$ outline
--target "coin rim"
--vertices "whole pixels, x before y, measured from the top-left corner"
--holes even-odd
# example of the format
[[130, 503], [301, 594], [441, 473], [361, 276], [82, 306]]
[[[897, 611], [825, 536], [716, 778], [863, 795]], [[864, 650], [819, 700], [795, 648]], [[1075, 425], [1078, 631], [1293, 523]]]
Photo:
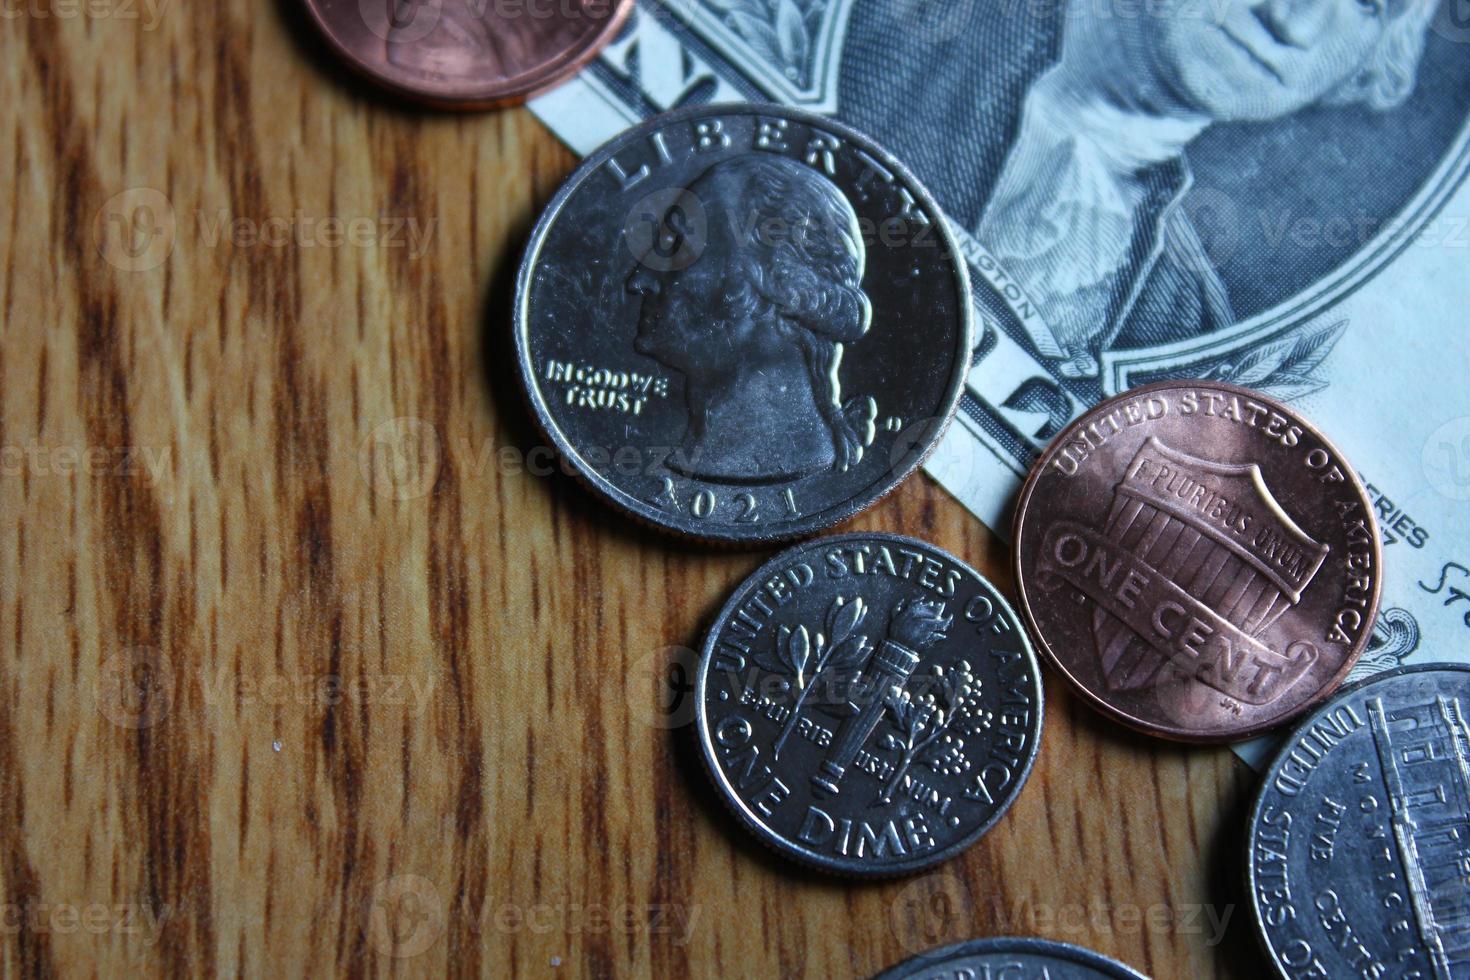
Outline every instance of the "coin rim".
[[922, 952], [890, 966], [875, 976], [872, 980], [915, 980], [919, 969], [943, 967], [951, 960], [965, 956], [1015, 953], [1050, 957], [1060, 962], [1091, 967], [1120, 980], [1150, 980], [1147, 976], [1128, 965], [1094, 950], [1071, 943], [1037, 937], [994, 937], [967, 940]]
[[1045, 692], [1040, 663], [1024, 628], [1014, 631], [1030, 666], [1036, 702], [1035, 735], [1010, 798], [984, 822], [946, 846], [925, 855], [877, 868], [852, 864], [810, 850], [793, 843], [759, 821], [729, 784], [715, 756], [705, 704], [710, 669], [718, 637], [750, 590], [802, 553], [856, 540], [873, 541], [914, 547], [943, 557], [979, 582], [1015, 624], [1021, 623], [1014, 608], [995, 584], [967, 563], [938, 546], [914, 537], [887, 532], [852, 532], [815, 538], [787, 548], [741, 579], [721, 607], [704, 639], [695, 678], [695, 732], [700, 748], [699, 754], [718, 794], [742, 825], [768, 848], [807, 867], [847, 878], [888, 879], [914, 873], [942, 864], [972, 846], [1006, 816], [1027, 785], [1040, 751], [1045, 723]]
[[1327, 703], [1319, 706], [1311, 715], [1301, 720], [1283, 739], [1282, 745], [1273, 753], [1268, 764], [1261, 770], [1260, 779], [1248, 816], [1244, 838], [1245, 856], [1244, 869], [1245, 885], [1250, 901], [1252, 918], [1257, 938], [1266, 958], [1282, 980], [1290, 980], [1290, 975], [1282, 967], [1270, 942], [1255, 888], [1256, 862], [1254, 847], [1255, 832], [1274, 774], [1298, 741], [1298, 736], [1340, 702], [1361, 693], [1365, 689], [1406, 675], [1429, 672], [1442, 672], [1470, 674], [1470, 664], [1445, 661], [1435, 661], [1398, 667], [1366, 677], [1344, 687]]
[[[1225, 382], [1180, 379], [1155, 382], [1128, 390], [1095, 405], [1063, 428], [1037, 457], [1018, 496], [1012, 523], [1012, 565], [1022, 617], [1044, 657], [1088, 704], [1106, 716], [1138, 732], [1185, 744], [1212, 745], [1246, 740], [1279, 729], [1333, 697], [1366, 648], [1380, 607], [1383, 581], [1382, 540], [1376, 514], [1358, 473], [1335, 443], [1305, 414], [1261, 392]], [[1033, 495], [1045, 466], [1063, 439], [1112, 403], [1155, 391], [1207, 388], [1250, 398], [1282, 412], [1293, 420], [1304, 424], [1344, 468], [1348, 481], [1367, 515], [1371, 531], [1374, 580], [1371, 603], [1364, 621], [1370, 624], [1353, 647], [1339, 670], [1312, 696], [1288, 712], [1250, 726], [1201, 732], [1176, 730], [1129, 715], [1083, 685], [1052, 650], [1031, 611], [1031, 601], [1026, 589], [1027, 577], [1022, 574], [1021, 530]]]
[[[880, 144], [850, 126], [818, 114], [773, 103], [743, 102], [693, 106], [662, 114], [618, 134], [594, 151], [569, 175], [542, 212], [528, 242], [518, 270], [513, 313], [513, 332], [523, 391], [539, 428], [578, 474], [606, 502], [644, 524], [688, 540], [750, 547], [795, 541], [841, 523], [868, 509], [907, 481], [940, 444], [956, 414], [964, 391], [975, 347], [973, 297], [967, 263], [945, 215], [924, 184]], [[586, 463], [556, 422], [538, 385], [530, 352], [530, 293], [535, 266], [546, 238], [565, 205], [585, 181], [621, 149], [659, 130], [694, 118], [732, 115], [775, 116], [827, 131], [860, 148], [891, 170], [931, 216], [951, 258], [959, 317], [955, 362], [933, 431], [901, 466], [888, 467], [888, 476], [818, 512], [795, 521], [748, 530], [752, 525], [683, 526], [668, 519], [665, 513], [622, 490]]]
[[441, 90], [429, 91], [414, 85], [411, 79], [400, 73], [391, 72], [365, 60], [334, 32], [320, 6], [326, 0], [304, 0], [308, 15], [337, 57], [358, 75], [397, 95], [425, 105], [442, 109], [471, 111], [494, 109], [519, 104], [553, 89], [576, 74], [600, 53], [624, 25], [636, 5], [635, 0], [616, 0], [617, 6], [606, 25], [585, 44], [564, 50], [559, 58], [513, 77], [512, 83], [448, 86]]

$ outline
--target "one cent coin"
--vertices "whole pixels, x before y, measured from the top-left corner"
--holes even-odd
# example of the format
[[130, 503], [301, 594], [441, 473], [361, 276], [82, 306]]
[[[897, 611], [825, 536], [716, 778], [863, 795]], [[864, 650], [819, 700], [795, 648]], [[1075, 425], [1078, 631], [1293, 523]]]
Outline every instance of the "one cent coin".
[[306, 0], [306, 8], [337, 52], [351, 67], [402, 96], [447, 108], [482, 108], [519, 101], [564, 81], [593, 58], [616, 33], [634, 6], [634, 0]]
[[1091, 950], [1065, 943], [1035, 938], [989, 938], [961, 943], [927, 952], [892, 967], [877, 976], [874, 980], [1029, 980], [1148, 980], [1145, 976], [1129, 967]]
[[1381, 590], [1380, 541], [1371, 504], [1353, 468], [1321, 433], [1296, 412], [1258, 393], [1220, 383], [1180, 381], [1139, 388], [1102, 403], [1073, 422], [1041, 454], [1020, 494], [1013, 535], [1022, 611], [1043, 653], [1091, 704], [1119, 721], [1157, 736], [1201, 742], [1239, 739], [1272, 729], [1325, 699], [1342, 682], [1370, 638]]
[[1296, 728], [1267, 770], [1252, 814], [1247, 868], [1256, 921], [1272, 961], [1282, 977], [1458, 978], [1470, 976], [1470, 713], [1470, 666], [1432, 664], [1391, 670], [1350, 687]]
[[881, 876], [912, 872], [942, 862], [970, 845], [999, 820], [1024, 786], [1039, 748], [1043, 709], [1039, 667], [1019, 621], [995, 587], [953, 555], [914, 539], [877, 533], [831, 536], [788, 550], [758, 570], [729, 598], [707, 638], [695, 678], [696, 727], [705, 762], [718, 789], [742, 823], [775, 850], [816, 868], [856, 876]]
[[971, 309], [966, 267], [935, 203], [900, 163], [859, 133], [826, 119], [780, 106], [725, 105], [675, 112], [625, 132], [588, 158], [550, 203], [535, 230], [520, 271], [515, 311], [515, 334], [523, 382], [538, 422], [576, 472], [605, 499], [645, 522], [700, 539], [757, 543], [802, 536], [844, 520], [898, 485], [935, 445], [958, 403], [971, 355]]

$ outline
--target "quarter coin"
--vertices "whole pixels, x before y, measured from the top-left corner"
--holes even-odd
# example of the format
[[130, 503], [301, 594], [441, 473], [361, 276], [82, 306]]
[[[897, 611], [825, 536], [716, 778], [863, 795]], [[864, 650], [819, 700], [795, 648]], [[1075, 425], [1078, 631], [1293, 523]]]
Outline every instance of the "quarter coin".
[[558, 0], [554, 2], [497, 2], [493, 0], [306, 0], [307, 10], [338, 54], [354, 69], [403, 96], [447, 108], [481, 108], [520, 101], [566, 80], [595, 56], [617, 32], [633, 8], [634, 0]]
[[696, 726], [704, 760], [720, 793], [744, 825], [775, 850], [818, 869], [859, 877], [910, 873], [946, 860], [972, 844], [1002, 817], [1024, 785], [1038, 752], [1044, 702], [1038, 665], [1019, 620], [994, 586], [954, 556], [913, 538], [873, 533], [826, 537], [786, 551], [758, 570], [729, 598], [706, 640], [695, 679]]
[[967, 269], [935, 203], [901, 164], [870, 140], [831, 120], [778, 106], [720, 105], [675, 112], [625, 132], [587, 159], [546, 207], [519, 270], [514, 333], [524, 385], [538, 423], [577, 473], [603, 498], [642, 521], [694, 538], [755, 544], [803, 536], [844, 520], [896, 487], [936, 445], [961, 396], [973, 346]]
[[1240, 739], [1274, 728], [1325, 700], [1344, 679], [1371, 637], [1381, 587], [1380, 540], [1372, 505], [1352, 466], [1324, 435], [1296, 412], [1258, 393], [1215, 382], [1177, 381], [1139, 388], [1104, 402], [1071, 423], [1041, 454], [1022, 490], [1015, 517], [1014, 550], [1022, 612], [1042, 652], [1093, 707], [1141, 731], [1169, 738], [1204, 742]]
[[1148, 980], [1145, 976], [1129, 967], [1091, 950], [1070, 944], [1035, 938], [992, 938], [969, 941], [929, 951], [890, 968], [877, 976], [874, 980], [1001, 980], [1040, 978], [1051, 980]]
[[1281, 977], [1337, 977], [1454, 978], [1470, 976], [1470, 697], [1470, 666], [1430, 664], [1391, 670], [1354, 685], [1312, 715], [1292, 733], [1268, 769], [1251, 817], [1247, 868], [1256, 921], [1273, 964]]

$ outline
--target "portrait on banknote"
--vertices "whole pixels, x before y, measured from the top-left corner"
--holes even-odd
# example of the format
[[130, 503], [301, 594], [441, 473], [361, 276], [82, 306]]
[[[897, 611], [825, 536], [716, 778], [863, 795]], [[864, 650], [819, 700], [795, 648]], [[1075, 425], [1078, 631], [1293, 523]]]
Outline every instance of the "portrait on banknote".
[[1289, 305], [1324, 308], [1385, 261], [1393, 238], [1421, 227], [1444, 193], [1464, 175], [1464, 122], [1470, 110], [1470, 48], [1443, 26], [1439, 0], [894, 0], [676, 0], [667, 7], [781, 101], [813, 103], [897, 149], [929, 185], [1008, 302], [996, 321], [1050, 374], [1085, 402], [1129, 384], [1182, 372], [1252, 383], [1291, 398], [1312, 385], [1312, 364], [1328, 353], [1343, 323], [1243, 331]]

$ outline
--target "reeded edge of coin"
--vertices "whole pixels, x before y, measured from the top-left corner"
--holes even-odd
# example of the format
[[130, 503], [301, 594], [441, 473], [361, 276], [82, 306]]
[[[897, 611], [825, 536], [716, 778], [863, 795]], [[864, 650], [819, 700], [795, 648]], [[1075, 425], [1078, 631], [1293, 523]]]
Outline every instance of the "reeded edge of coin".
[[338, 59], [356, 75], [403, 99], [435, 109], [454, 111], [483, 111], [515, 106], [550, 91], [571, 78], [598, 56], [624, 25], [635, 7], [635, 0], [617, 0], [617, 7], [602, 30], [587, 44], [575, 46], [559, 57], [535, 69], [496, 84], [429, 86], [416, 85], [406, 76], [377, 68], [363, 59], [336, 35], [315, 2], [305, 1], [307, 15]]
[[841, 878], [861, 880], [887, 880], [923, 871], [949, 861], [973, 845], [1005, 817], [1026, 787], [1039, 754], [1045, 726], [1045, 696], [1039, 661], [1024, 629], [1015, 631], [1021, 650], [1033, 668], [1036, 719], [1036, 735], [1020, 769], [1016, 789], [1007, 802], [987, 820], [955, 842], [917, 858], [869, 870], [851, 867], [781, 839], [757, 819], [737, 796], [721, 769], [708, 733], [705, 703], [710, 665], [720, 631], [738, 609], [749, 585], [758, 586], [795, 556], [809, 550], [859, 540], [918, 547], [931, 552], [940, 552], [955, 566], [989, 588], [1001, 611], [1019, 622], [1014, 608], [995, 584], [963, 560], [936, 545], [917, 538], [888, 532], [850, 532], [811, 539], [787, 548], [741, 579], [717, 613], [702, 643], [694, 682], [695, 731], [701, 759], [717, 794], [744, 829], [769, 850], [800, 865]]
[[1017, 954], [1044, 956], [1092, 968], [1121, 980], [1150, 980], [1147, 976], [1120, 962], [1091, 949], [1060, 941], [1029, 937], [995, 937], [969, 940], [927, 951], [893, 965], [875, 976], [871, 980], [907, 980], [918, 975], [919, 971], [942, 967], [950, 960], [970, 956]]
[[[964, 392], [975, 345], [974, 305], [967, 263], [945, 215], [926, 186], [881, 144], [854, 128], [819, 114], [772, 103], [740, 102], [690, 106], [653, 117], [611, 138], [581, 162], [543, 209], [525, 249], [517, 275], [513, 312], [513, 336], [523, 392], [539, 430], [571, 465], [578, 479], [624, 515], [678, 539], [741, 549], [754, 549], [809, 537], [844, 522], [873, 506], [908, 480], [939, 446], [954, 418]], [[856, 144], [888, 168], [914, 192], [916, 202], [936, 218], [935, 227], [951, 257], [951, 267], [955, 272], [960, 325], [957, 358], [965, 367], [956, 373], [945, 393], [931, 433], [869, 489], [826, 510], [777, 526], [773, 531], [750, 532], [750, 525], [741, 525], [741, 533], [697, 532], [668, 523], [661, 510], [624, 492], [585, 463], [578, 451], [560, 430], [542, 398], [529, 348], [529, 308], [532, 271], [545, 239], [563, 206], [584, 180], [610, 159], [620, 148], [666, 126], [712, 114], [769, 115], [820, 128]]]
[[1276, 974], [1283, 980], [1290, 980], [1290, 975], [1281, 968], [1270, 942], [1255, 889], [1256, 861], [1253, 843], [1255, 830], [1271, 784], [1271, 776], [1289, 755], [1298, 741], [1298, 737], [1342, 700], [1357, 695], [1365, 689], [1408, 675], [1433, 672], [1452, 672], [1470, 674], [1470, 664], [1450, 662], [1427, 662], [1394, 668], [1364, 678], [1342, 688], [1330, 700], [1301, 721], [1286, 735], [1280, 748], [1274, 752], [1260, 774], [1261, 778], [1247, 818], [1244, 845], [1246, 852], [1243, 868], [1245, 887], [1249, 897], [1252, 921], [1260, 947]]
[[1017, 498], [1011, 530], [1012, 564], [1023, 622], [1043, 657], [1062, 675], [1073, 692], [1101, 714], [1137, 732], [1181, 743], [1213, 746], [1243, 741], [1276, 731], [1332, 698], [1366, 649], [1380, 608], [1382, 589], [1382, 537], [1372, 503], [1354, 466], [1345, 465], [1347, 481], [1361, 499], [1371, 531], [1374, 577], [1373, 592], [1365, 621], [1370, 625], [1336, 674], [1312, 697], [1286, 713], [1259, 725], [1209, 732], [1189, 732], [1170, 729], [1129, 715], [1082, 685], [1050, 647], [1032, 615], [1022, 573], [1021, 524], [1051, 448], [1113, 401], [1186, 386], [1214, 390], [1246, 397], [1280, 409], [1311, 427], [1312, 433], [1338, 460], [1349, 464], [1348, 456], [1301, 412], [1257, 391], [1225, 382], [1188, 379], [1175, 379], [1134, 387], [1095, 405], [1061, 430], [1035, 460]]

